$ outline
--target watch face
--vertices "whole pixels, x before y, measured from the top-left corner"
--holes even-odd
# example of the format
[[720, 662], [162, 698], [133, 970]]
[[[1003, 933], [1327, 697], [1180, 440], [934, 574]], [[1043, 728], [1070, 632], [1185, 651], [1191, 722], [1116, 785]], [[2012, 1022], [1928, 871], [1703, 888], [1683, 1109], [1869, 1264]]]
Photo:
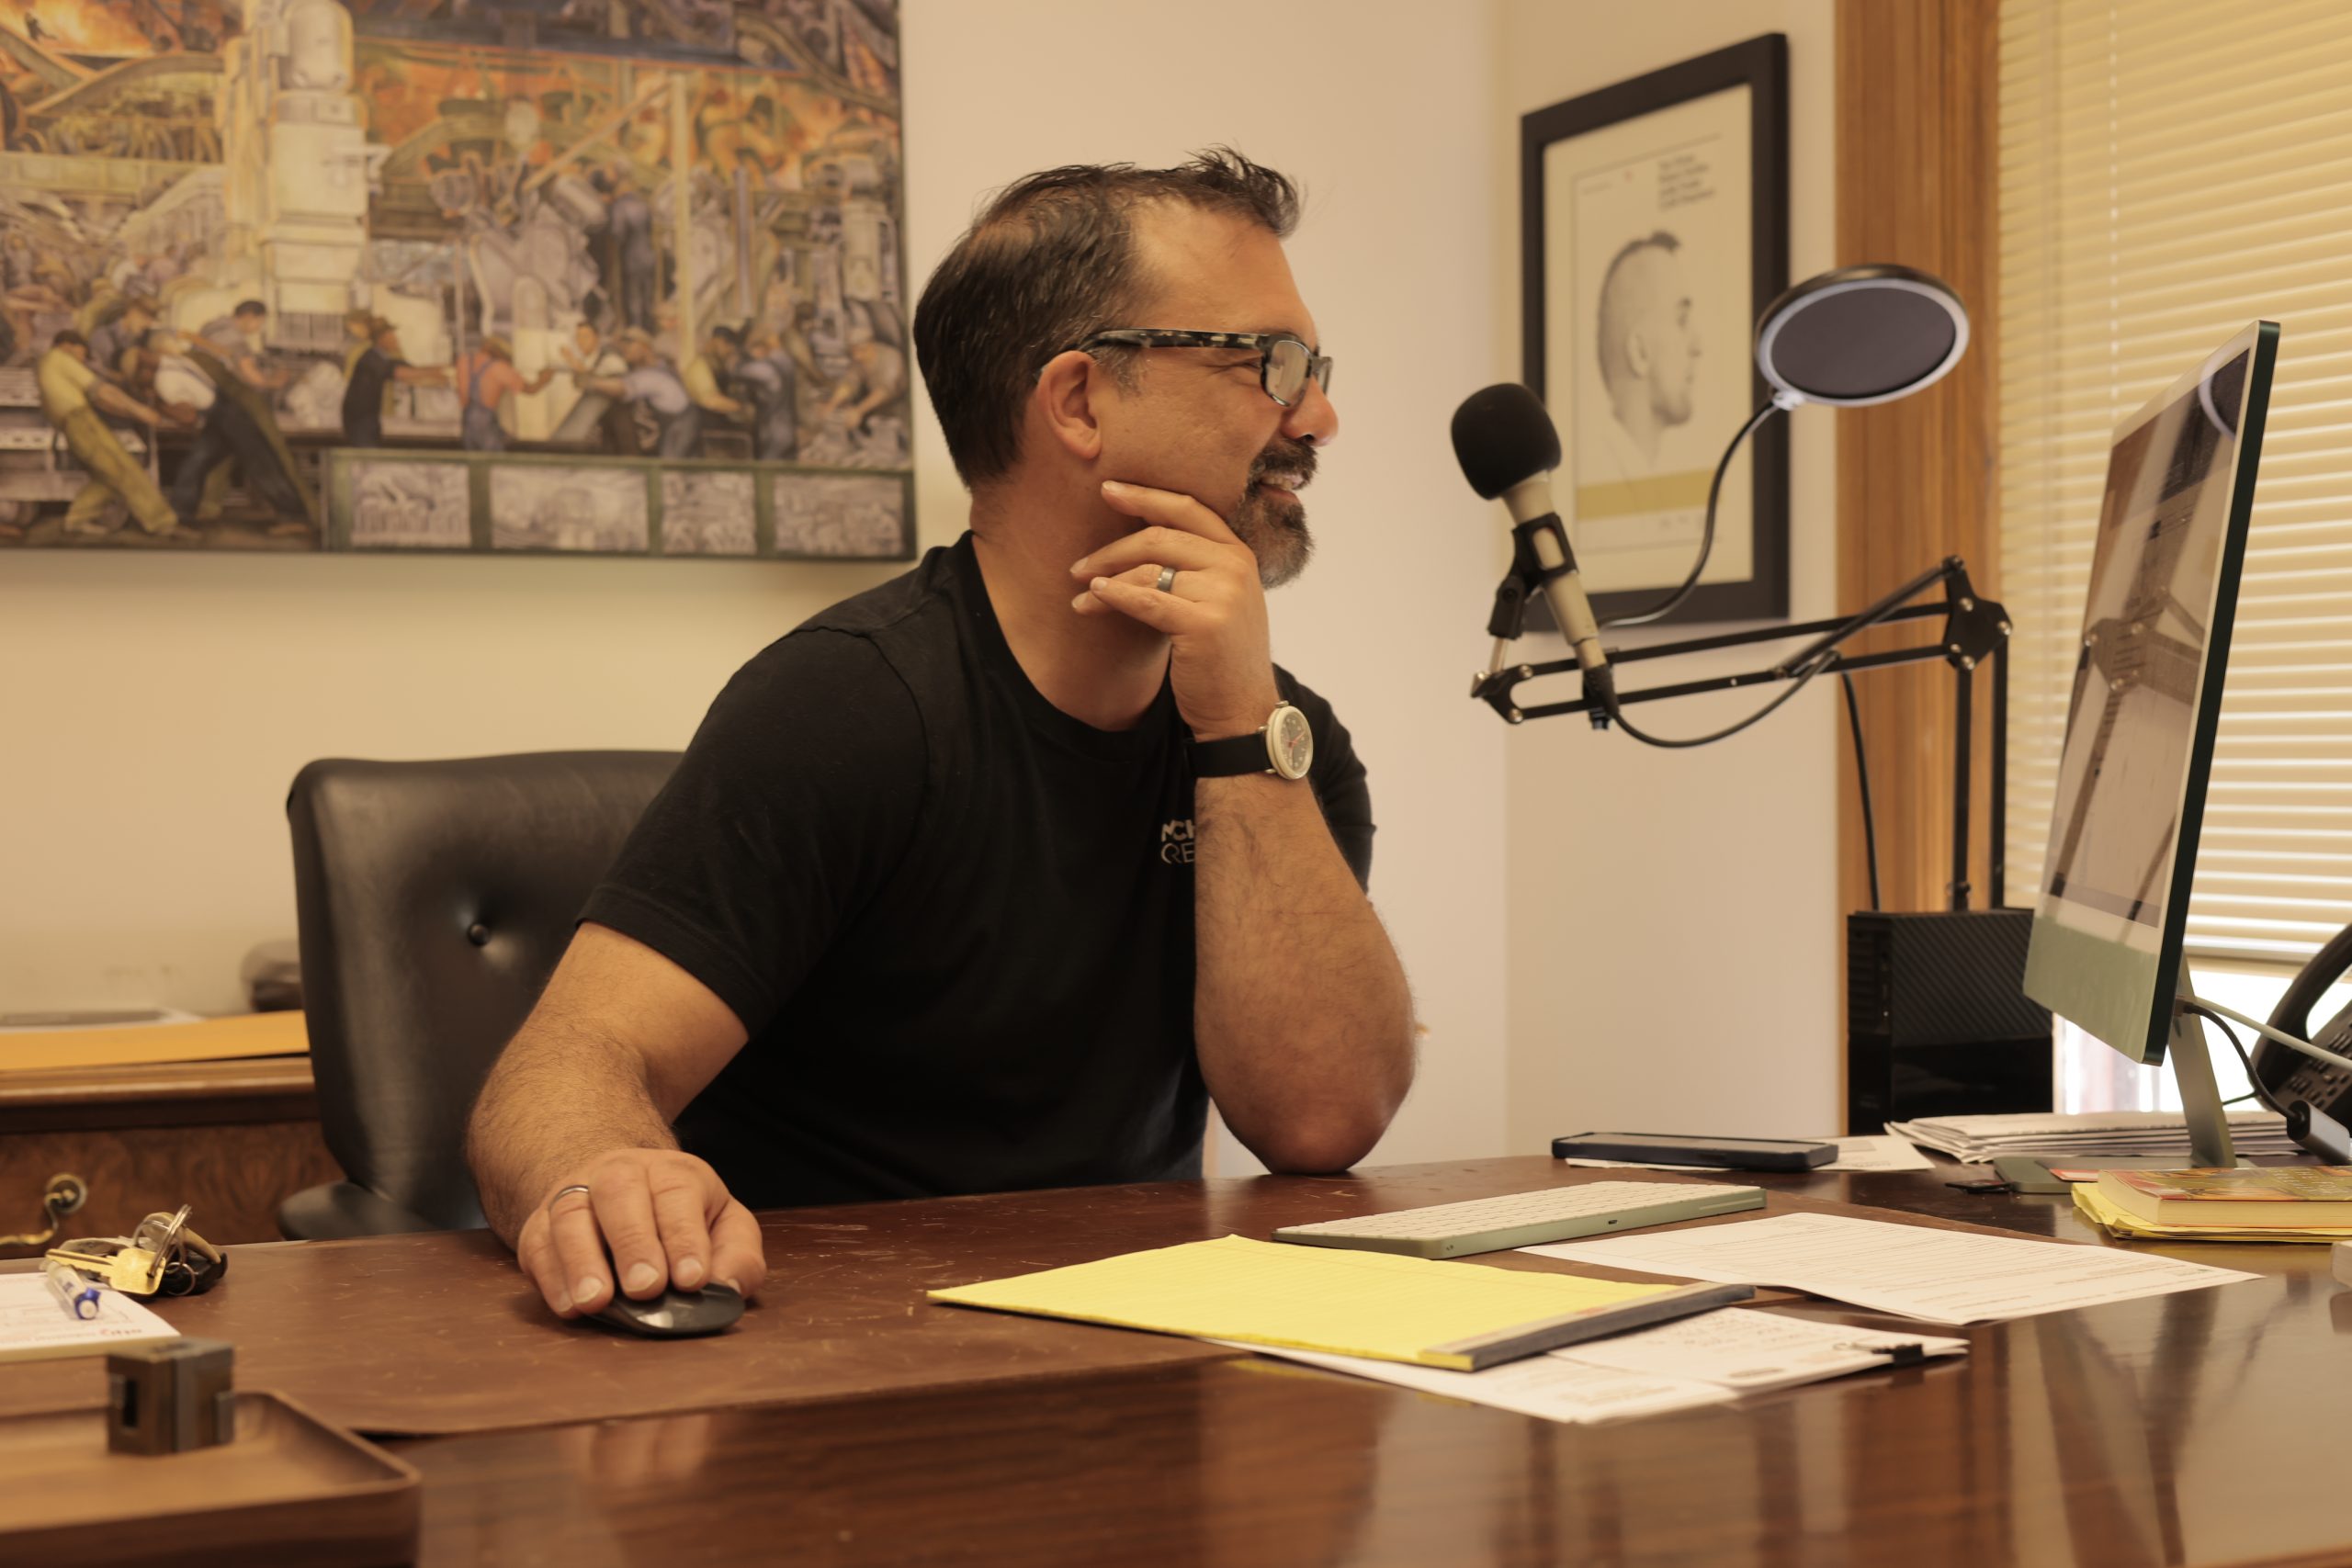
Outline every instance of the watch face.
[[1296, 780], [1306, 776], [1311, 765], [1314, 746], [1312, 728], [1304, 712], [1286, 704], [1275, 710], [1267, 729], [1268, 754], [1274, 772], [1287, 779]]

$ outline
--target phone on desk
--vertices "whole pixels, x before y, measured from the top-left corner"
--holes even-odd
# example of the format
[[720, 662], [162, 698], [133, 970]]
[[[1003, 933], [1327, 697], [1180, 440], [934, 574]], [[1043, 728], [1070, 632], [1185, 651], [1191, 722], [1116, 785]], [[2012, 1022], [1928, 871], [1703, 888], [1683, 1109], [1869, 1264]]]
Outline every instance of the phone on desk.
[[1554, 1158], [1585, 1158], [1766, 1171], [1805, 1171], [1831, 1162], [1837, 1152], [1835, 1143], [1691, 1135], [1589, 1132], [1554, 1139], [1552, 1149]]
[[[2276, 1104], [2289, 1113], [2290, 1131], [2305, 1149], [2338, 1164], [2352, 1158], [2346, 1128], [2352, 1125], [2352, 1071], [2316, 1060], [2267, 1037], [2257, 1037], [2249, 1055], [2254, 1077]], [[2352, 1055], [2352, 1005], [2341, 1010], [2314, 1031], [2311, 1026], [2311, 1012], [2323, 997], [2352, 970], [2352, 927], [2346, 928], [2319, 950], [2286, 989], [2268, 1021], [2273, 1028], [2340, 1055]]]

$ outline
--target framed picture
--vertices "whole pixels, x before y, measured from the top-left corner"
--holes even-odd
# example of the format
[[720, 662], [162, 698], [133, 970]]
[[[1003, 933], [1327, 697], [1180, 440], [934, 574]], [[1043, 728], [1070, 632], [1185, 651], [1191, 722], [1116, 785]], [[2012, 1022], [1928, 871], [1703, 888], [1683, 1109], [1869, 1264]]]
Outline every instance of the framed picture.
[[[1769, 34], [1522, 117], [1523, 364], [1525, 383], [1547, 404], [1562, 434], [1563, 457], [1554, 491], [1597, 615], [1636, 615], [1683, 582], [1700, 554], [1709, 486], [1724, 449], [1770, 397], [1749, 349], [1758, 314], [1787, 284], [1786, 40]], [[1712, 551], [1697, 588], [1666, 620], [1687, 622], [1778, 618], [1788, 615], [1787, 453], [1784, 421], [1770, 420], [1750, 438], [1724, 479]]]
[[40, 0], [0, 3], [0, 547], [548, 553], [691, 558], [909, 559], [914, 548], [898, 0]]

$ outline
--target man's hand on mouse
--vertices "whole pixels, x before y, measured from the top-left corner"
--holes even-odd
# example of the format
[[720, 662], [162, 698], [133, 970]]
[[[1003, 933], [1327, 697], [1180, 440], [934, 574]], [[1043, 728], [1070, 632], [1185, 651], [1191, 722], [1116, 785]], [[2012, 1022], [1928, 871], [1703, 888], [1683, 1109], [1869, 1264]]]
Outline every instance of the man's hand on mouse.
[[712, 1281], [729, 1285], [749, 1299], [765, 1278], [763, 1250], [758, 1224], [705, 1161], [678, 1150], [623, 1149], [609, 1151], [550, 1185], [548, 1195], [524, 1224], [515, 1245], [518, 1262], [559, 1316], [572, 1317], [597, 1311], [612, 1299], [616, 1270], [620, 1292], [636, 1299], [650, 1299], [670, 1287], [690, 1292]]

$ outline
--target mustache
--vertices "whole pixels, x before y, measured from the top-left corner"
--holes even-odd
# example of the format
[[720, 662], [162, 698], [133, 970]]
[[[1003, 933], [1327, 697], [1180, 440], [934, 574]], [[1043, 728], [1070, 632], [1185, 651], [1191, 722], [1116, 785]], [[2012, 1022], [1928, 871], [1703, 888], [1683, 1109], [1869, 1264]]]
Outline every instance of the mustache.
[[1311, 481], [1317, 471], [1317, 457], [1315, 446], [1311, 443], [1277, 438], [1253, 462], [1248, 474], [1248, 484], [1254, 485], [1272, 474], [1281, 473], [1295, 475], [1300, 487]]

